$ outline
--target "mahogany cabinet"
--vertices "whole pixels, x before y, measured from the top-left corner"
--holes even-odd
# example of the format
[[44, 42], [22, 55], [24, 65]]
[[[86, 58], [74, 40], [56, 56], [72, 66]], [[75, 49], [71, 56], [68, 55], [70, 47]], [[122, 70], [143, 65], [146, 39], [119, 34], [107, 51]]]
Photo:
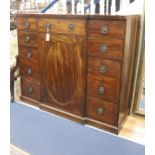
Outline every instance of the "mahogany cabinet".
[[130, 92], [132, 80], [132, 74], [134, 67], [134, 60], [136, 53], [136, 47], [138, 35], [138, 30], [139, 16], [115, 16], [93, 15], [62, 15], [40, 14], [21, 14], [17, 14], [17, 22], [19, 55], [21, 82], [21, 99], [26, 102], [37, 106], [53, 113], [81, 123], [88, 124], [107, 130], [114, 133], [118, 133], [130, 109]]

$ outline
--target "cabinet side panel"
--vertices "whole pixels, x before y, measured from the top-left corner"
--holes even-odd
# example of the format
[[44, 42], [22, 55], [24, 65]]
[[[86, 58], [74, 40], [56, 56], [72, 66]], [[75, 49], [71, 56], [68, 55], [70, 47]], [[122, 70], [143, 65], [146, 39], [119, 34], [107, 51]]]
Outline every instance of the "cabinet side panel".
[[119, 116], [119, 125], [121, 124], [125, 117], [126, 116], [128, 115], [129, 111], [130, 102], [129, 104], [130, 99], [129, 97], [131, 88], [132, 78], [134, 66], [135, 56], [137, 50], [137, 46], [138, 30], [139, 16], [131, 16], [127, 18], [126, 25], [126, 34], [125, 41], [124, 52], [124, 56], [122, 68], [122, 75], [121, 82], [122, 80], [121, 87], [120, 105], [119, 108], [120, 111]]

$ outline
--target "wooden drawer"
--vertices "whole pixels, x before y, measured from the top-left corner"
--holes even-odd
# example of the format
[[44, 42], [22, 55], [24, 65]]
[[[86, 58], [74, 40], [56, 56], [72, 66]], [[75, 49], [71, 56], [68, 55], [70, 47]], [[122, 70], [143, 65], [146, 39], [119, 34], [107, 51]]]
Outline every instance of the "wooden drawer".
[[89, 75], [87, 79], [88, 80], [87, 83], [87, 94], [89, 97], [93, 97], [97, 99], [103, 99], [114, 103], [118, 103], [119, 101], [119, 96], [120, 86], [118, 82], [106, 80], [96, 80], [96, 77], [92, 75]]
[[120, 82], [121, 72], [121, 63], [119, 61], [115, 61], [101, 58], [91, 57], [93, 56], [88, 56], [87, 61], [88, 72], [88, 76], [93, 75], [95, 79], [100, 80], [102, 80], [115, 81], [119, 83]]
[[33, 64], [39, 64], [39, 52], [37, 48], [25, 47], [24, 48], [23, 46], [19, 48], [19, 54], [20, 58], [24, 59], [30, 63]]
[[34, 64], [30, 63], [27, 61], [21, 58], [20, 61], [20, 72], [21, 76], [22, 76], [29, 79], [37, 81], [40, 81], [40, 74], [39, 65]]
[[39, 101], [40, 99], [40, 85], [34, 82], [27, 80], [26, 80], [22, 78], [21, 79], [21, 88], [22, 96], [25, 96], [29, 98], [34, 99]]
[[111, 38], [124, 39], [125, 33], [125, 21], [121, 20], [120, 21], [118, 20], [89, 20], [88, 23], [88, 36], [97, 36], [95, 35], [102, 37]]
[[37, 31], [37, 19], [36, 18], [22, 17], [23, 18], [17, 17], [17, 29], [20, 30], [36, 31]]
[[86, 117], [97, 120], [102, 122], [111, 124], [112, 125], [117, 125], [118, 115], [117, 116], [118, 112], [118, 105], [116, 104], [111, 103], [106, 101], [93, 99], [94, 98], [87, 98], [86, 111]]
[[18, 31], [18, 40], [19, 46], [22, 45], [32, 47], [38, 47], [38, 34], [36, 32], [32, 32]]
[[78, 20], [71, 19], [67, 20], [68, 19], [56, 19], [47, 18], [43, 19], [40, 19], [38, 22], [38, 26], [39, 32], [47, 33], [46, 32], [46, 28], [45, 28], [47, 24], [50, 24], [51, 25], [50, 32], [53, 33], [70, 34], [84, 35], [85, 33], [85, 22], [84, 20], [80, 20], [76, 19]]
[[124, 44], [123, 40], [111, 39], [112, 40], [106, 39], [101, 39], [97, 38], [95, 39], [91, 39], [89, 38], [87, 42], [87, 54], [89, 55], [102, 57], [107, 58], [113, 59], [112, 58], [121, 60], [122, 58], [123, 60], [123, 42]]

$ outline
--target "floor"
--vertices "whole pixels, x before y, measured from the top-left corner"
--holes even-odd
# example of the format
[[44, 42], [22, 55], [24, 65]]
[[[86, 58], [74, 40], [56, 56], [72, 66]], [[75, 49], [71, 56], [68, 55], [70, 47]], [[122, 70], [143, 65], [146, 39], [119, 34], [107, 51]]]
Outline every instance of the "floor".
[[119, 136], [122, 137], [126, 138], [141, 144], [145, 144], [145, 121], [144, 117], [133, 115], [129, 115], [131, 116], [128, 116], [127, 120], [123, 126], [122, 130], [120, 131]]
[[30, 155], [30, 154], [19, 148], [13, 145], [11, 145], [10, 148], [10, 155]]

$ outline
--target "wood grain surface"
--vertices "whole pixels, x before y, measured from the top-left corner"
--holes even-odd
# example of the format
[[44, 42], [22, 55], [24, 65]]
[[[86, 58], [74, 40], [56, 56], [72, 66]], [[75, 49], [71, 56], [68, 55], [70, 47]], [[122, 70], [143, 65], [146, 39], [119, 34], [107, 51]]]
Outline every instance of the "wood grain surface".
[[[37, 18], [25, 17], [21, 17], [23, 18], [17, 18], [17, 29], [20, 30], [32, 31], [34, 31], [32, 32], [37, 31]], [[25, 25], [28, 21], [29, 25], [28, 27], [25, 27]]]
[[40, 35], [40, 44], [42, 44], [42, 52], [41, 50], [42, 56], [41, 55], [42, 61], [42, 73], [43, 77], [42, 78], [43, 82], [42, 86], [42, 98], [44, 103], [58, 108], [63, 109], [75, 114], [82, 115], [83, 115], [84, 94], [85, 84], [84, 86], [85, 73], [84, 62], [85, 64], [84, 49], [83, 44], [84, 38], [80, 37], [69, 36], [61, 35], [53, 35], [52, 34], [50, 42], [46, 42], [44, 38], [44, 35]]
[[[30, 32], [22, 31], [18, 31], [18, 41], [19, 45], [31, 47], [38, 47], [38, 34], [35, 32]], [[26, 41], [26, 38], [29, 37], [29, 41]]]

